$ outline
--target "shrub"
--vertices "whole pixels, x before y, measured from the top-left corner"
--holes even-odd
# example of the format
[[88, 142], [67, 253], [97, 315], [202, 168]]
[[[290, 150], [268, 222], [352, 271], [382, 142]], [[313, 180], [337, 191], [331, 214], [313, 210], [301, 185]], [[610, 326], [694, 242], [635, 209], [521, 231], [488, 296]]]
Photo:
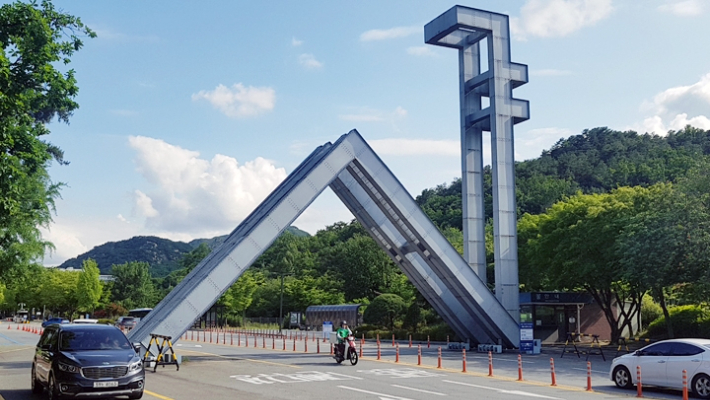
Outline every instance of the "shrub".
[[[697, 305], [687, 305], [683, 306], [673, 307], [669, 308], [669, 314], [672, 322], [673, 332], [675, 337], [683, 337], [692, 338], [707, 337], [710, 332], [710, 310]], [[665, 317], [661, 316], [649, 324], [646, 334], [646, 336], [656, 339], [662, 339], [667, 338], [667, 329]]]
[[404, 301], [400, 296], [393, 294], [383, 294], [376, 297], [367, 308], [363, 316], [363, 321], [366, 323], [389, 327], [390, 331], [394, 329], [396, 319], [401, 317], [406, 307]]
[[660, 305], [656, 303], [650, 295], [647, 294], [642, 297], [641, 312], [641, 319], [643, 328], [648, 327], [650, 323], [663, 316], [662, 309]]

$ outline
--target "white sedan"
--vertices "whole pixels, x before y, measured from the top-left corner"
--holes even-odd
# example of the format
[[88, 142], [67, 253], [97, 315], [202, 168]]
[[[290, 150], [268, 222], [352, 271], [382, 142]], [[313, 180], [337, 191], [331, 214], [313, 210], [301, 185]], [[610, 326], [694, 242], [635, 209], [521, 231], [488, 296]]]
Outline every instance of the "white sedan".
[[630, 388], [637, 384], [637, 366], [640, 366], [641, 380], [642, 385], [650, 385], [678, 389], [683, 388], [682, 371], [685, 370], [687, 375], [688, 389], [703, 399], [710, 399], [710, 339], [674, 339], [661, 341], [646, 346], [635, 352], [618, 357], [613, 360], [610, 370], [610, 378], [619, 388]]

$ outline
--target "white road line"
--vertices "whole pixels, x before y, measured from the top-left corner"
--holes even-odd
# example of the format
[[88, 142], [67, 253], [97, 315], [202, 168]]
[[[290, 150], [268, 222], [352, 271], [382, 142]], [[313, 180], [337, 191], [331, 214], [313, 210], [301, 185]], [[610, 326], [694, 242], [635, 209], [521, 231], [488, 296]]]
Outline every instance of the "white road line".
[[441, 396], [447, 396], [447, 394], [419, 389], [405, 386], [397, 385], [391, 385], [394, 387], [410, 390], [419, 392]]
[[[592, 370], [593, 374], [594, 373], [600, 374], [607, 375], [610, 373], [607, 371], [598, 371]], [[586, 372], [587, 370], [588, 369], [576, 368], [570, 368], [573, 370], [583, 371]]]
[[559, 398], [548, 396], [527, 392], [515, 390], [507, 390], [484, 386], [460, 382], [455, 381], [443, 380], [443, 382], [449, 383], [478, 388], [481, 389], [492, 390], [500, 393], [507, 394], [512, 394], [520, 396], [526, 396], [539, 398], [543, 398], [557, 400], [564, 400]]
[[361, 389], [344, 386], [338, 386], [338, 387], [343, 389], [356, 391], [360, 392], [374, 395], [382, 397], [389, 399], [398, 400], [412, 400], [407, 398], [391, 395], [374, 392]]

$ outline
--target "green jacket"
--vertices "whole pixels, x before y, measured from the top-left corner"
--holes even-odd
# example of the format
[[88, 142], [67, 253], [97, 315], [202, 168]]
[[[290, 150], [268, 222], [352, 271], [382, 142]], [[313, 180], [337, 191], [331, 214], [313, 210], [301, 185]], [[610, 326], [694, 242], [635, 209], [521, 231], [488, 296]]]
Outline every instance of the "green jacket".
[[336, 331], [339, 341], [341, 341], [345, 339], [350, 335], [352, 334], [351, 330], [348, 328], [343, 328], [341, 327]]

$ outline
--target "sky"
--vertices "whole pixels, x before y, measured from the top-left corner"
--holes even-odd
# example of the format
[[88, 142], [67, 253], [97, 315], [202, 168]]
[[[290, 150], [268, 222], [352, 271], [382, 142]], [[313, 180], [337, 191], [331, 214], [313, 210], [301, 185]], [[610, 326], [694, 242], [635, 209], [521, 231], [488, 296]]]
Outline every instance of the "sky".
[[[42, 233], [57, 248], [45, 256], [44, 265], [56, 265], [106, 242], [123, 240], [138, 235], [152, 235], [182, 241], [228, 234], [315, 148], [356, 128], [413, 196], [460, 177], [458, 63], [457, 50], [424, 44], [423, 26], [457, 3], [440, 0], [330, 2], [320, 1], [83, 1], [55, 0], [55, 7], [78, 17], [98, 34], [71, 59], [80, 90], [76, 100], [80, 105], [68, 124], [52, 122], [47, 140], [63, 149], [70, 164], [50, 166], [52, 181], [65, 183], [51, 226]], [[511, 17], [511, 61], [529, 66], [529, 83], [515, 89], [513, 96], [530, 101], [531, 119], [515, 126], [515, 157], [520, 161], [535, 158], [559, 140], [598, 126], [664, 135], [688, 124], [710, 130], [710, 0], [476, 0], [458, 4], [505, 14]], [[329, 188], [292, 224], [312, 234], [336, 222], [354, 219]]]

